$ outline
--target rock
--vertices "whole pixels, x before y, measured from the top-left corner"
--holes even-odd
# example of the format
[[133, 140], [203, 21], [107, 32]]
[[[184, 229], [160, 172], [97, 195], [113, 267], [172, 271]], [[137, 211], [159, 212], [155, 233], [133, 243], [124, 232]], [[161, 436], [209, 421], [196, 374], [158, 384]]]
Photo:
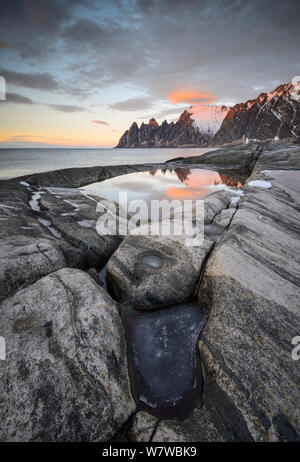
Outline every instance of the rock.
[[132, 429], [129, 436], [129, 441], [144, 442], [149, 442], [152, 435], [153, 435], [152, 442], [164, 442], [162, 443], [175, 442], [188, 443], [214, 441], [222, 442], [224, 439], [217, 429], [212, 420], [212, 416], [205, 405], [199, 405], [188, 418], [181, 422], [177, 420], [163, 420], [159, 421], [155, 418], [144, 412], [140, 412], [136, 415]]
[[[232, 146], [205, 153], [200, 156], [195, 156], [186, 158], [180, 162], [184, 165], [201, 165], [201, 167], [209, 169], [214, 168], [220, 172], [224, 171], [230, 173], [231, 175], [235, 173], [243, 174], [248, 176], [252, 170], [263, 149], [261, 145], [257, 143], [249, 143], [247, 144], [240, 144], [236, 146]], [[169, 163], [175, 160], [170, 159]]]
[[296, 139], [300, 137], [299, 125], [300, 119], [300, 102], [299, 93], [296, 93], [292, 83], [286, 83], [279, 86], [273, 91], [268, 94], [262, 93], [255, 99], [236, 105], [229, 111], [222, 124], [212, 143], [217, 144], [223, 144], [237, 140], [248, 139], [256, 139], [261, 140], [276, 139], [292, 137]]
[[233, 196], [233, 194], [228, 191], [221, 190], [211, 194], [204, 199], [204, 224], [210, 224], [214, 220], [216, 220], [216, 218], [224, 208], [225, 210], [229, 205]]
[[107, 202], [97, 197], [86, 196], [76, 189], [54, 188], [48, 188], [48, 190], [42, 190], [41, 196], [39, 204], [42, 211], [42, 215], [46, 220], [50, 221], [51, 225], [65, 241], [80, 248], [81, 249], [82, 265], [84, 268], [93, 267], [100, 270], [106, 263], [110, 257], [118, 247], [123, 237], [118, 235], [106, 235], [100, 234], [99, 228], [96, 228], [97, 221], [107, 206]]
[[156, 147], [199, 146], [209, 141], [212, 137], [210, 131], [199, 130], [195, 124], [193, 119], [189, 111], [184, 111], [181, 115], [176, 123], [172, 122], [168, 124], [165, 120], [160, 126], [153, 117], [148, 124], [142, 123], [139, 128], [135, 121], [131, 126], [121, 137], [117, 146], [117, 148], [130, 148], [137, 147], [141, 148], [145, 147], [147, 148]]
[[151, 310], [174, 304], [186, 302], [190, 300], [197, 284], [202, 264], [213, 243], [209, 239], [204, 240], [202, 247], [185, 247], [182, 239], [170, 236], [127, 236], [109, 260], [107, 266], [107, 282], [110, 293], [119, 301], [126, 302], [134, 308], [145, 310]]
[[216, 215], [214, 219], [214, 223], [222, 227], [222, 228], [226, 228], [228, 227], [233, 216], [235, 212], [235, 208], [227, 208], [229, 209], [221, 210], [221, 212], [217, 215]]
[[63, 269], [47, 276], [8, 299], [0, 306], [1, 325], [0, 334], [6, 338], [7, 359], [0, 362], [0, 393], [1, 441], [108, 441], [118, 431], [135, 408], [131, 395], [127, 367], [125, 338], [117, 307], [105, 291], [94, 282], [86, 273], [72, 269]]
[[[0, 181], [1, 222], [0, 237], [0, 302], [11, 295], [18, 289], [23, 288], [50, 273], [64, 267], [76, 267], [82, 269], [93, 267], [101, 268], [119, 245], [121, 238], [117, 236], [101, 236], [95, 229], [95, 223], [98, 217], [96, 209], [98, 198], [88, 198], [73, 189], [89, 182], [98, 181], [115, 175], [137, 171], [150, 170], [153, 166], [127, 166], [76, 168], [43, 173], [5, 181]], [[44, 187], [61, 187], [64, 191], [53, 190], [53, 195]], [[72, 188], [67, 196], [65, 188]], [[63, 200], [71, 200], [75, 206]]]
[[156, 426], [159, 421], [159, 419], [147, 413], [148, 412], [138, 411], [134, 418], [134, 421], [132, 427], [127, 436], [129, 441], [136, 442], [147, 442], [151, 441], [151, 437]]
[[208, 322], [203, 332], [199, 346], [205, 372], [205, 388], [203, 400], [218, 410], [219, 420], [216, 427], [226, 440], [247, 441], [298, 441], [300, 437], [300, 401], [299, 397], [300, 375], [299, 365], [292, 358], [292, 339], [300, 333], [299, 301], [300, 263], [297, 257], [300, 251], [299, 240], [299, 186], [300, 182], [299, 171], [289, 170], [288, 158], [294, 158], [289, 167], [299, 164], [300, 150], [296, 146], [289, 152], [270, 148], [260, 156], [250, 180], [257, 180], [272, 183], [270, 188], [246, 185], [243, 189], [245, 194], [240, 202], [227, 232], [216, 246], [208, 261], [198, 296], [199, 301], [207, 301], [211, 309]]
[[126, 310], [122, 314], [126, 328], [127, 336], [129, 365], [131, 373], [133, 394], [139, 410], [146, 410], [159, 418], [177, 418], [182, 420], [190, 414], [198, 400], [202, 389], [202, 380], [196, 348], [197, 340], [205, 324], [207, 317], [207, 308], [194, 303], [190, 303], [170, 307], [152, 313], [138, 313], [133, 310]]
[[14, 187], [19, 186], [20, 181], [26, 182], [30, 185], [38, 187], [53, 187], [74, 188], [78, 188], [85, 185], [101, 181], [116, 176], [135, 172], [152, 170], [159, 167], [164, 164], [139, 164], [137, 165], [122, 165], [106, 166], [92, 167], [70, 168], [57, 170], [29, 175], [5, 181], [0, 181], [0, 183], [10, 184]]

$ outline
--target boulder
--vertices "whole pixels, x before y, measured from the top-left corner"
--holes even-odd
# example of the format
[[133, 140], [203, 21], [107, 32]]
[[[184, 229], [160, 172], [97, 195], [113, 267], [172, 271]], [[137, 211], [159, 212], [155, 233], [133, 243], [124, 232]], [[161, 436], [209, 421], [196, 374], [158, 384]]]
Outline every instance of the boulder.
[[119, 247], [109, 260], [107, 266], [107, 278], [108, 289], [115, 299], [123, 303], [128, 303], [131, 307], [143, 310], [152, 310], [179, 303], [189, 301], [192, 297], [198, 281], [202, 264], [213, 244], [212, 240], [205, 239], [201, 247], [184, 247], [184, 240], [173, 236], [132, 236], [128, 235], [123, 241]]
[[1, 328], [0, 333], [6, 340], [6, 361], [0, 361], [0, 416], [1, 420], [0, 441], [106, 441], [111, 439], [119, 430], [134, 410], [135, 406], [130, 391], [130, 384], [127, 370], [126, 345], [122, 324], [117, 307], [108, 294], [85, 273], [79, 270], [67, 269], [57, 271], [22, 290], [4, 302], [0, 307]]

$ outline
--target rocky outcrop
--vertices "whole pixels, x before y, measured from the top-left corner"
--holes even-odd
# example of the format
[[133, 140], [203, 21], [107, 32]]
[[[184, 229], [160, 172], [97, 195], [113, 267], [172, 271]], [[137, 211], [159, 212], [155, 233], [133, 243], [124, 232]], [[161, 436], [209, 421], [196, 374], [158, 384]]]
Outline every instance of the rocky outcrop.
[[[116, 249], [120, 242], [120, 236], [101, 236], [92, 225], [96, 222], [98, 215], [96, 211], [98, 198], [89, 198], [80, 194], [79, 190], [65, 188], [75, 188], [91, 182], [97, 181], [125, 173], [148, 170], [154, 166], [128, 166], [69, 169], [33, 175], [7, 181], [0, 181], [0, 207], [1, 211], [0, 248], [0, 301], [44, 276], [63, 267], [75, 267], [86, 270], [92, 266], [100, 269]], [[65, 187], [61, 189], [48, 190], [44, 187]]]
[[[184, 422], [146, 418], [141, 413], [136, 416], [130, 435], [133, 440], [143, 441], [150, 437], [154, 441], [300, 441], [300, 404], [299, 397], [300, 375], [298, 364], [292, 357], [292, 339], [300, 334], [299, 303], [300, 268], [299, 257], [299, 173], [300, 151], [297, 145], [276, 143], [268, 145], [258, 158], [253, 172], [231, 217], [229, 228], [215, 245], [207, 262], [198, 293], [198, 303], [207, 303], [210, 308], [209, 318], [199, 341], [199, 349], [204, 379], [204, 387], [201, 403]], [[231, 213], [230, 207], [219, 214], [219, 222], [223, 221], [221, 215]]]
[[85, 273], [75, 269], [63, 269], [47, 276], [8, 299], [0, 307], [1, 326], [0, 334], [6, 338], [7, 360], [0, 363], [0, 412], [1, 420], [0, 441], [108, 441], [118, 432], [135, 408], [131, 394], [127, 367], [125, 338], [117, 307], [108, 294]]
[[174, 147], [197, 146], [202, 145], [210, 141], [212, 134], [210, 126], [206, 129], [201, 129], [195, 124], [191, 114], [189, 111], [184, 111], [181, 115], [176, 123], [173, 122], [169, 123], [165, 121], [160, 125], [153, 119], [149, 120], [149, 124], [142, 123], [139, 128], [135, 122], [131, 125], [130, 129], [125, 132], [120, 139], [117, 148], [126, 148], [139, 147], [143, 148], [162, 147]]
[[[289, 170], [296, 157], [299, 165], [300, 151], [296, 146], [287, 150], [267, 150], [260, 156], [253, 173], [244, 189], [244, 195], [240, 202], [229, 229], [212, 254], [208, 262], [198, 297], [208, 301], [211, 308], [210, 316], [199, 345], [201, 356], [205, 362], [207, 385], [205, 393], [208, 400], [212, 400], [211, 389], [220, 391], [214, 394], [214, 406], [221, 410], [224, 397], [230, 405], [226, 412], [231, 414], [231, 420], [222, 422], [228, 434], [236, 433], [236, 439], [270, 440], [300, 440], [300, 403], [299, 398], [300, 374], [297, 362], [292, 359], [292, 338], [299, 335], [300, 321], [298, 309], [299, 304], [300, 264], [298, 258], [300, 252], [299, 241], [299, 184], [300, 176], [298, 170]], [[239, 415], [241, 427], [248, 431], [248, 436], [234, 428], [235, 415]]]
[[123, 242], [110, 259], [107, 265], [107, 276], [108, 288], [117, 300], [139, 310], [152, 310], [173, 304], [186, 302], [191, 298], [198, 280], [198, 275], [203, 262], [212, 245], [212, 241], [206, 240], [203, 246], [198, 249], [185, 247], [183, 240], [169, 237], [143, 236], [127, 236]]
[[290, 137], [296, 139], [300, 138], [300, 92], [296, 90], [292, 83], [288, 83], [279, 86], [273, 91], [269, 93], [262, 93], [255, 100], [250, 100], [245, 103], [238, 104], [231, 108], [214, 138], [212, 143], [217, 145], [219, 144], [230, 143], [237, 140], [250, 139], [263, 140], [287, 138]]
[[[117, 300], [139, 310], [151, 310], [188, 301], [192, 298], [203, 263], [212, 247], [214, 239], [210, 234], [210, 229], [206, 229], [206, 235], [201, 245], [188, 246], [189, 242], [183, 236], [127, 236], [107, 263], [107, 279], [109, 290]], [[204, 202], [204, 224], [211, 224], [221, 211], [229, 207], [233, 193], [221, 191], [208, 195]], [[225, 229], [218, 225], [217, 233], [219, 237]], [[198, 216], [200, 226], [204, 225]], [[199, 228], [199, 233], [204, 231]]]

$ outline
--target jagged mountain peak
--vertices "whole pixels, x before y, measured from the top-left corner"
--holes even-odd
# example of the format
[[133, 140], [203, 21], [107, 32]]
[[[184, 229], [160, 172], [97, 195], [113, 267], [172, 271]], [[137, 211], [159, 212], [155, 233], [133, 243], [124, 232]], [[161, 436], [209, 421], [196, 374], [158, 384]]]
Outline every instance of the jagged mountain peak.
[[153, 126], [158, 127], [159, 125], [155, 118], [151, 118], [149, 121], [149, 126]]

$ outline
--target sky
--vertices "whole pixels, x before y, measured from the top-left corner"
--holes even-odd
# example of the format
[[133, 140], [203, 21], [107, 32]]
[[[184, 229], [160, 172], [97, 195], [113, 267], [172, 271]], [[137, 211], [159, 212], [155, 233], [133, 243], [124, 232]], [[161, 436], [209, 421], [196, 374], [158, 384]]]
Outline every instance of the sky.
[[264, 91], [270, 91], [300, 74], [300, 0], [106, 0], [0, 0], [0, 75], [6, 80], [6, 100], [0, 102], [0, 147], [114, 147], [123, 132], [135, 121], [139, 124], [154, 116], [158, 122], [176, 120], [184, 109], [194, 104], [224, 104], [229, 106], [254, 98]]

